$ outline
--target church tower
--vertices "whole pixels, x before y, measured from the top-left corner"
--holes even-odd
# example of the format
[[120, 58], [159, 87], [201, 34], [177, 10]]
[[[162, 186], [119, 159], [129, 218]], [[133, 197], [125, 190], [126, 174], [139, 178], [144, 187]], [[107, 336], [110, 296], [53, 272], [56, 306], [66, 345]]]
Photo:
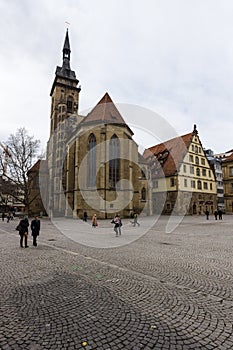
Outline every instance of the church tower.
[[78, 117], [79, 95], [81, 89], [78, 85], [79, 81], [76, 77], [75, 71], [71, 70], [70, 63], [70, 57], [71, 51], [70, 46], [68, 29], [67, 28], [63, 49], [63, 59], [62, 66], [57, 66], [55, 76], [50, 95], [51, 99], [50, 128], [50, 136], [47, 149], [48, 168], [50, 181], [49, 186], [49, 206], [48, 210], [58, 215], [63, 214], [65, 205], [63, 193], [64, 181], [64, 175], [63, 167], [66, 155], [68, 141], [73, 132], [77, 129], [78, 122], [80, 118]]
[[[76, 77], [75, 71], [71, 70], [70, 65], [70, 52], [71, 54], [69, 39], [69, 34], [67, 28], [63, 49], [63, 60], [62, 67], [57, 66], [55, 74], [55, 77], [50, 94], [51, 98], [50, 130], [50, 137], [53, 133], [62, 122], [72, 116], [77, 116], [78, 112], [79, 98], [79, 93], [81, 89], [78, 85], [79, 81]], [[75, 118], [72, 118], [72, 124], [75, 124]], [[76, 125], [72, 125], [73, 127]]]

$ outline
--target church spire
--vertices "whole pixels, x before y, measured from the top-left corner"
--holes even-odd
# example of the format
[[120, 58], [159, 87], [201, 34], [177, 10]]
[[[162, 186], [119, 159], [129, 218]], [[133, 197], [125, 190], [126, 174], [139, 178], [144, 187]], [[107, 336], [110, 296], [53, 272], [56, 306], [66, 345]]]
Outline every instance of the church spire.
[[70, 71], [70, 52], [71, 54], [69, 39], [68, 29], [67, 29], [64, 43], [63, 50], [63, 62], [62, 69], [69, 69]]

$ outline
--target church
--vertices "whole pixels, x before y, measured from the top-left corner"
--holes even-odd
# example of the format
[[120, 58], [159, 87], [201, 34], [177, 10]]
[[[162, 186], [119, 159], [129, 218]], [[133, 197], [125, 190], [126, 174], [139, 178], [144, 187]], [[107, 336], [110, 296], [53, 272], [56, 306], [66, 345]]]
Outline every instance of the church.
[[138, 151], [138, 145], [133, 139], [133, 132], [125, 121], [107, 92], [86, 116], [79, 116], [79, 96], [81, 91], [75, 71], [71, 70], [70, 59], [71, 52], [68, 31], [67, 29], [63, 49], [63, 59], [62, 66], [56, 68], [55, 77], [51, 91], [50, 137], [48, 142], [47, 151], [48, 174], [49, 178], [48, 185], [47, 212], [57, 216], [82, 217], [85, 211], [89, 217], [96, 213], [99, 218], [111, 218], [115, 212], [128, 217], [134, 212], [150, 215], [150, 210], [148, 192], [148, 184], [145, 163]]
[[[211, 213], [217, 208], [216, 195], [216, 184], [214, 175], [204, 151], [195, 124], [193, 131], [149, 148], [141, 155], [133, 138], [134, 133], [127, 124], [108, 93], [105, 93], [92, 110], [85, 116], [79, 114], [79, 98], [81, 90], [75, 71], [71, 69], [71, 52], [68, 29], [67, 30], [62, 52], [62, 66], [57, 66], [51, 90], [50, 135], [47, 147], [46, 160], [39, 161], [28, 173], [31, 190], [35, 199], [32, 203], [29, 214], [45, 212], [50, 216], [62, 216], [76, 218], [82, 218], [85, 211], [90, 218], [94, 213], [99, 218], [105, 219], [112, 218], [116, 212], [123, 217], [129, 217], [134, 213], [147, 216], [157, 214], [203, 214], [207, 209]], [[37, 187], [37, 197], [34, 191]]]

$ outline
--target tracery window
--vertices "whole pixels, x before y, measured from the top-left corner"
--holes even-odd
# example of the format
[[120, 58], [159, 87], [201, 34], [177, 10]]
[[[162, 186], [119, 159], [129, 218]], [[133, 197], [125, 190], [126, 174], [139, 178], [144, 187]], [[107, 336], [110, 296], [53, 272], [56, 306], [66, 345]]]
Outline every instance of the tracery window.
[[109, 151], [110, 162], [109, 160], [109, 187], [115, 189], [116, 187], [117, 182], [120, 180], [120, 145], [118, 137], [115, 135], [114, 134], [110, 140]]
[[87, 183], [88, 187], [94, 187], [96, 183], [96, 139], [94, 134], [90, 134], [88, 141], [88, 164], [87, 171], [88, 169], [87, 178]]

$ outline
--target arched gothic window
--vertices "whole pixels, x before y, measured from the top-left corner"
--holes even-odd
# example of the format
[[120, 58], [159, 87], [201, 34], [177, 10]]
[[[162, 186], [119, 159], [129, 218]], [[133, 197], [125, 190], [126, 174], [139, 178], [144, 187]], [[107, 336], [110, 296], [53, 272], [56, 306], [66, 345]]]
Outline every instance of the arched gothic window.
[[143, 187], [141, 191], [141, 200], [146, 201], [146, 189]]
[[109, 160], [109, 187], [115, 189], [116, 187], [116, 185], [120, 178], [120, 145], [118, 137], [115, 135], [114, 134], [110, 140], [109, 151], [110, 162]]
[[87, 183], [88, 187], [94, 187], [96, 184], [96, 139], [94, 134], [90, 134], [88, 141], [88, 156], [87, 177]]

